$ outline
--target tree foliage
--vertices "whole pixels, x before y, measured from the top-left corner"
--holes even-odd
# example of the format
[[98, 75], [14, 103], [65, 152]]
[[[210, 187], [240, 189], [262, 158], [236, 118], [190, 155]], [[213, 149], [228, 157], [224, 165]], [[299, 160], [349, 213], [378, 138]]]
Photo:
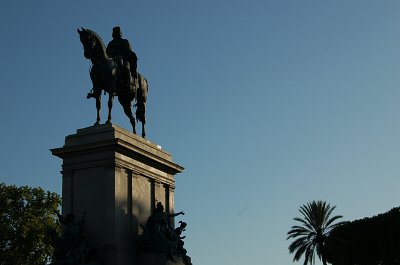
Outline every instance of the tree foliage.
[[304, 265], [308, 264], [313, 264], [315, 253], [322, 261], [324, 265], [326, 264], [326, 239], [332, 230], [338, 223], [334, 224], [334, 222], [343, 216], [335, 216], [331, 217], [331, 215], [336, 206], [332, 206], [323, 201], [312, 201], [300, 207], [299, 211], [302, 215], [302, 218], [297, 217], [293, 219], [301, 224], [293, 226], [287, 234], [288, 235], [287, 239], [295, 239], [289, 246], [289, 252], [294, 254], [293, 261], [298, 261], [304, 254]]
[[331, 264], [338, 265], [351, 265], [355, 264], [374, 265], [391, 265], [400, 264], [400, 206], [385, 213], [369, 218], [362, 219], [344, 223], [334, 229], [327, 240], [330, 251], [328, 259]]
[[47, 192], [40, 188], [8, 186], [0, 182], [0, 265], [39, 265], [46, 264], [51, 256], [53, 251], [48, 233], [48, 231], [59, 229], [57, 225], [57, 217], [55, 213], [59, 208], [61, 201], [60, 196], [55, 193]]

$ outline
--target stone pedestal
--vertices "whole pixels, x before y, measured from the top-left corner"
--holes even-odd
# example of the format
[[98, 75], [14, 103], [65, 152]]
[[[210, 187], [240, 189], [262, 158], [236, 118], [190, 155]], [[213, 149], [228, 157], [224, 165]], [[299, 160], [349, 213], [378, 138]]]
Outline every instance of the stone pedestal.
[[100, 125], [77, 130], [77, 133], [66, 137], [64, 147], [52, 149], [52, 154], [63, 159], [62, 172], [63, 183], [62, 192], [62, 209], [63, 215], [73, 213], [79, 220], [86, 211], [85, 234], [90, 237], [90, 246], [98, 248], [100, 263], [106, 265], [127, 265], [138, 264], [139, 258], [136, 252], [135, 242], [141, 231], [140, 224], [144, 225], [151, 213], [156, 201], [162, 202], [167, 212], [174, 213], [174, 175], [183, 171], [182, 167], [172, 161], [171, 155], [161, 149], [161, 147], [131, 133], [115, 125]]

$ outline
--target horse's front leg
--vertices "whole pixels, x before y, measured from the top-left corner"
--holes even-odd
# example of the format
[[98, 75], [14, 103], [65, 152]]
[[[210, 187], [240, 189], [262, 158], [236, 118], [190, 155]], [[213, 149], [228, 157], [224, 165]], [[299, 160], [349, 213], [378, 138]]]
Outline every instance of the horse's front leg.
[[95, 96], [96, 103], [97, 117], [96, 121], [94, 125], [97, 126], [95, 125], [100, 125], [100, 120], [101, 104], [101, 93], [97, 93], [99, 94]]
[[113, 103], [114, 96], [111, 92], [109, 95], [108, 106], [108, 118], [106, 122], [106, 124], [111, 124], [111, 114]]

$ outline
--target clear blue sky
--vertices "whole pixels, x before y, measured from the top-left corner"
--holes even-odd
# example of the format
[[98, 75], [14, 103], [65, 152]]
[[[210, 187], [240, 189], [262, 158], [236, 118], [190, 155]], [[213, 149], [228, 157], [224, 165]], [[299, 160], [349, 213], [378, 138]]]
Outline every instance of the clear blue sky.
[[[175, 0], [119, 1], [89, 0], [81, 1], [5, 0], [0, 2], [1, 61], [0, 66], [0, 116], [1, 126], [0, 149], [0, 182], [19, 185], [39, 186], [61, 194], [61, 160], [51, 155], [48, 149], [63, 146], [65, 136], [95, 122], [95, 102], [84, 98], [91, 87], [89, 73], [90, 62], [83, 57], [83, 51], [76, 29], [81, 26], [94, 30], [107, 42], [111, 40], [112, 26], [120, 25], [125, 37], [130, 40], [139, 58], [139, 71], [149, 79], [150, 89], [148, 105], [148, 138], [173, 154], [175, 161], [186, 168], [183, 174], [177, 176], [176, 209], [186, 211], [184, 218], [188, 223], [186, 246], [195, 264], [219, 265], [266, 264], [292, 265], [285, 238], [300, 205], [309, 201], [321, 199], [338, 206], [335, 212], [351, 220], [384, 212], [400, 204], [400, 165], [400, 1], [339, 0], [335, 1], [255, 0], [244, 1], [232, 0], [210, 1]], [[117, 101], [114, 110], [114, 123], [129, 130], [129, 124]]]

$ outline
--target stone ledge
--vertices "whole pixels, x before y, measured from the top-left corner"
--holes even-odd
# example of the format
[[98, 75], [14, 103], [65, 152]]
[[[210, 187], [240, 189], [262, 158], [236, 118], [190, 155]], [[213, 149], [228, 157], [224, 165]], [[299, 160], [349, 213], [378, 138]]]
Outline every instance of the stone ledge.
[[138, 136], [129, 131], [122, 128], [116, 125], [110, 124], [104, 124], [102, 125], [94, 126], [78, 129], [76, 134], [69, 135], [65, 139], [65, 147], [69, 146], [80, 145], [88, 143], [98, 142], [104, 140], [115, 139], [119, 139], [124, 142], [133, 143], [148, 152], [153, 153], [167, 160], [172, 161], [171, 155], [167, 151], [162, 150], [161, 146], [151, 142], [148, 140]]
[[[115, 160], [119, 159], [119, 154], [129, 157], [134, 157], [137, 161], [149, 164], [160, 170], [168, 173], [174, 175], [182, 172], [184, 168], [172, 161], [172, 156], [167, 152], [161, 149], [161, 147], [126, 130], [114, 125], [101, 125], [78, 129], [76, 134], [73, 134], [66, 137], [64, 146], [60, 148], [51, 149], [52, 154], [61, 158], [65, 158], [73, 156], [94, 153], [113, 151], [114, 155], [108, 153], [107, 159]], [[64, 166], [68, 166], [69, 162], [65, 161]]]

